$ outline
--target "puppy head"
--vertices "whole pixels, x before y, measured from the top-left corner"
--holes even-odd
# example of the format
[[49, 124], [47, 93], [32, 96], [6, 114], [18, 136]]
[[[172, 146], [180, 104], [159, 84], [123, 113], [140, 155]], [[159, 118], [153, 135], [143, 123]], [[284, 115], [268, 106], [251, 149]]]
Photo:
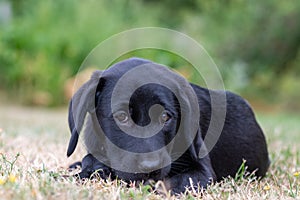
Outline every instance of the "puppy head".
[[[85, 141], [88, 151], [94, 155], [97, 159], [103, 162], [114, 170], [115, 175], [124, 180], [143, 180], [152, 179], [156, 180], [161, 179], [169, 173], [172, 161], [184, 153], [192, 143], [198, 129], [199, 119], [198, 104], [196, 96], [186, 80], [162, 66], [142, 59], [130, 59], [116, 64], [101, 74], [93, 75], [99, 79], [91, 79], [88, 85], [92, 85], [91, 93], [85, 88], [85, 95], [93, 94], [87, 100], [83, 93], [74, 99], [80, 99], [84, 101], [91, 99], [92, 103], [86, 103], [83, 112], [88, 112], [97, 117], [92, 127], [86, 127], [93, 130], [87, 134], [102, 135], [91, 141]], [[76, 121], [69, 116], [70, 126], [75, 126], [75, 133], [73, 128], [69, 149], [74, 150], [74, 145], [78, 139], [78, 134], [82, 126], [83, 122], [76, 126]], [[76, 114], [72, 114], [72, 109], [75, 107], [73, 99], [70, 104], [70, 115], [77, 116]], [[97, 146], [105, 149], [105, 155], [99, 152], [99, 148], [95, 147], [95, 142]], [[94, 112], [92, 107], [88, 107], [94, 103]], [[83, 118], [76, 117], [79, 121]]]
[[[176, 134], [180, 120], [180, 112], [179, 103], [172, 93], [165, 87], [154, 84], [147, 84], [137, 89], [132, 95], [128, 103], [122, 103], [116, 106], [115, 110], [111, 111], [108, 105], [110, 104], [110, 98], [107, 98], [107, 94], [111, 92], [111, 86], [108, 82], [103, 88], [98, 100], [98, 105], [96, 111], [98, 121], [106, 137], [106, 141], [104, 145], [106, 150], [106, 155], [109, 159], [109, 164], [115, 169], [115, 174], [119, 177], [126, 180], [152, 179], [160, 179], [166, 176], [170, 169], [171, 160], [170, 149], [165, 147], [169, 144]], [[150, 135], [144, 134], [148, 131]], [[151, 132], [157, 134], [151, 135]], [[119, 151], [120, 148], [124, 151]]]

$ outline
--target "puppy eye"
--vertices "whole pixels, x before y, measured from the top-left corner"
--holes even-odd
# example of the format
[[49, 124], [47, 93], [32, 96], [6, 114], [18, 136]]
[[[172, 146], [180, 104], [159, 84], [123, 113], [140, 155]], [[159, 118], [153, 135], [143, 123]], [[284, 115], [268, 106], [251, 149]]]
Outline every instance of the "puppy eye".
[[127, 112], [123, 111], [119, 111], [114, 114], [114, 118], [121, 123], [126, 123], [127, 122], [129, 118]]
[[171, 116], [169, 112], [167, 111], [163, 111], [160, 117], [161, 122], [164, 123], [165, 123], [171, 119]]

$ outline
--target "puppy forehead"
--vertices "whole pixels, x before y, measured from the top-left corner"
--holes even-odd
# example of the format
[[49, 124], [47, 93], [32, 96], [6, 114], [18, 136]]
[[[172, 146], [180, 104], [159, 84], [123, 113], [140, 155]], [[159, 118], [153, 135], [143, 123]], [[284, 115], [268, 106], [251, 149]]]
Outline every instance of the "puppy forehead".
[[[141, 72], [140, 70], [136, 71], [131, 71], [134, 73], [130, 74], [132, 73], [127, 74], [127, 72], [129, 72], [133, 69], [137, 67], [145, 65], [146, 66], [151, 66], [151, 70], [149, 71], [148, 72], [149, 68], [145, 68], [146, 71], [142, 71], [145, 77], [145, 72], [149, 74], [155, 82], [155, 80], [160, 80], [162, 79], [157, 76], [164, 72], [170, 73], [168, 69], [166, 69], [167, 67], [158, 64], [150, 61], [148, 60], [137, 58], [131, 58], [114, 64], [104, 71], [101, 76], [100, 81], [100, 83], [103, 79], [105, 83], [101, 89], [104, 89], [108, 93], [114, 89], [119, 81], [126, 81], [121, 84], [126, 86], [126, 85], [131, 88], [139, 88], [143, 85], [145, 80], [139, 76], [139, 72]], [[153, 88], [149, 87], [146, 87], [145, 90], [149, 92], [151, 91], [153, 94]], [[163, 78], [169, 79], [168, 75]], [[124, 80], [125, 74], [127, 75], [125, 79]]]
[[[180, 93], [181, 88], [185, 80], [183, 81], [184, 78], [173, 72], [167, 67], [153, 62], [148, 60], [137, 58], [131, 58], [126, 60], [116, 63], [103, 72], [101, 77], [105, 80], [105, 84], [101, 91], [106, 94], [101, 97], [110, 99], [112, 93], [117, 85], [118, 81], [120, 81], [126, 73], [137, 67], [144, 65], [149, 67], [150, 65], [151, 70], [145, 68], [146, 72], [151, 76], [153, 81], [158, 80], [163, 86], [166, 81], [172, 84], [171, 89], [175, 90], [175, 92]], [[167, 100], [171, 100], [173, 97], [173, 93], [166, 87], [161, 87], [157, 84], [147, 84], [142, 82], [145, 80], [134, 73], [134, 77], [130, 75], [129, 80], [122, 83], [124, 87], [126, 85], [130, 88], [136, 88], [135, 90], [136, 96], [142, 97], [142, 96], [146, 97], [150, 99], [154, 99], [162, 103]]]
[[127, 72], [132, 69], [138, 66], [139, 66], [152, 63], [154, 64], [154, 63], [148, 60], [137, 58], [130, 58], [114, 64], [104, 71], [103, 76], [104, 77], [108, 77], [113, 79], [117, 79], [119, 78]]
[[[148, 81], [151, 80], [162, 80], [167, 79], [169, 80], [176, 79], [176, 81], [180, 81], [182, 83], [186, 81], [185, 79], [173, 71], [168, 68], [168, 67], [148, 60], [137, 58], [131, 58], [114, 64], [107, 69], [102, 73], [101, 77], [105, 77], [107, 79], [112, 80], [115, 82], [119, 80], [124, 74], [128, 75], [127, 72], [129, 72], [130, 76], [126, 78], [132, 77], [130, 78], [135, 78], [139, 81], [144, 81], [145, 77]], [[148, 79], [150, 75], [151, 79]], [[138, 70], [133, 70], [133, 69], [137, 69]]]
[[146, 84], [137, 88], [133, 94], [131, 99], [134, 100], [136, 99], [134, 98], [140, 99], [140, 98], [157, 102], [171, 101], [169, 100], [173, 99], [173, 95], [171, 91], [167, 88], [164, 86], [158, 84], [152, 83], [148, 84]]
[[[115, 103], [117, 104], [113, 105], [117, 107], [115, 108], [124, 108], [124, 106], [133, 105], [136, 107], [143, 106], [151, 106], [154, 104], [159, 104], [163, 106], [173, 106], [174, 102], [174, 96], [172, 92], [166, 88], [162, 86], [155, 84], [147, 84], [138, 88], [131, 94], [130, 99], [128, 99], [124, 101], [120, 100]], [[102, 96], [103, 101], [104, 100], [108, 100], [111, 98], [106, 98], [109, 96]], [[109, 90], [113, 89], [111, 88], [111, 86]]]

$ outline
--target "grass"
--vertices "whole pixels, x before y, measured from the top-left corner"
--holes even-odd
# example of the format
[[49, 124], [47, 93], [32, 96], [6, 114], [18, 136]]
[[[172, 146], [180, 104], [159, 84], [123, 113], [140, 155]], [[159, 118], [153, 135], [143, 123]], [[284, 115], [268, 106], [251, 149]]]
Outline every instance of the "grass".
[[[149, 186], [129, 187], [123, 182], [97, 179], [78, 182], [73, 178], [63, 178], [71, 173], [66, 170], [69, 164], [82, 158], [85, 152], [81, 146], [70, 159], [66, 157], [66, 150], [69, 134], [67, 127], [67, 110], [63, 109], [55, 110], [49, 110], [8, 106], [2, 106], [0, 116], [0, 193], [1, 199], [290, 199], [300, 199], [300, 153], [299, 148], [300, 138], [299, 129], [300, 116], [289, 114], [259, 114], [258, 119], [264, 130], [268, 141], [270, 155], [272, 162], [266, 178], [259, 181], [249, 174], [245, 174], [245, 167], [241, 166], [240, 173], [236, 177], [224, 179], [222, 182], [209, 186], [206, 191], [188, 191], [178, 196], [173, 196], [163, 191], [159, 194], [153, 190]], [[160, 186], [161, 182], [155, 185]]]

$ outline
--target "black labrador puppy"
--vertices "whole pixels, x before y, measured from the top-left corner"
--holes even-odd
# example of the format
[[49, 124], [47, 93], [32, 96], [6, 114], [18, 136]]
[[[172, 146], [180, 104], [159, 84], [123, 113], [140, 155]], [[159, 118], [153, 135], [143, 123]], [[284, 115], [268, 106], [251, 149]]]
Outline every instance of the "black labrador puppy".
[[84, 123], [87, 112], [88, 114], [83, 139], [88, 153], [81, 162], [82, 171], [78, 174], [82, 178], [88, 178], [97, 170], [102, 178], [117, 178], [127, 181], [134, 181], [163, 180], [167, 188], [176, 193], [184, 192], [187, 187], [205, 187], [213, 181], [218, 181], [225, 177], [235, 175], [245, 159], [248, 172], [254, 172], [256, 176], [263, 177], [268, 169], [269, 163], [267, 147], [264, 135], [256, 120], [250, 105], [241, 97], [230, 92], [209, 90], [187, 82], [184, 78], [173, 72], [166, 67], [147, 60], [136, 58], [131, 58], [115, 64], [106, 70], [94, 72], [90, 80], [83, 85], [74, 95], [69, 106], [69, 126], [72, 134], [69, 144], [67, 155], [70, 156], [76, 148], [78, 138]]

